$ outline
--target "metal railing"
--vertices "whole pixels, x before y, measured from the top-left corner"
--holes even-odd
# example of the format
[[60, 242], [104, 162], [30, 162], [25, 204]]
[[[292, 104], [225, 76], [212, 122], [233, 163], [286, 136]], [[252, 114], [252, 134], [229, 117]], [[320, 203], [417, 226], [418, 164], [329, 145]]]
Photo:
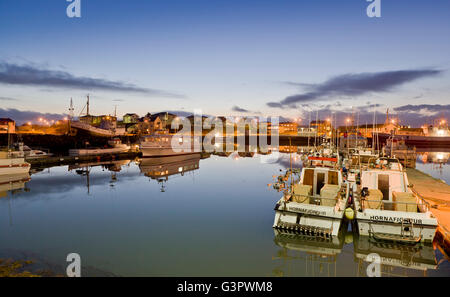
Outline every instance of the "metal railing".
[[[428, 211], [430, 207], [428, 203], [424, 203], [410, 202], [398, 202], [382, 200], [369, 200], [362, 198], [361, 199], [361, 207], [363, 210], [366, 209], [370, 209], [391, 210], [396, 210], [395, 207], [386, 208], [385, 205], [389, 204], [395, 206], [396, 204], [409, 205], [415, 205], [417, 209], [421, 210], [420, 209], [419, 206], [424, 206], [425, 212]], [[374, 204], [378, 204], [381, 206], [374, 208], [370, 207], [366, 207], [369, 202]]]

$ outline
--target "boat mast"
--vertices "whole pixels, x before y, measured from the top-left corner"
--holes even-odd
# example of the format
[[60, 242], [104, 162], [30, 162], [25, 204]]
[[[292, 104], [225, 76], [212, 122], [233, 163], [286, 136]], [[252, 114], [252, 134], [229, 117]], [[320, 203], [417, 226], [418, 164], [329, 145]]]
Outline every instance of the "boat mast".
[[88, 101], [90, 101], [89, 94], [87, 96], [87, 106], [86, 104], [87, 108], [87, 114], [89, 117], [89, 106], [90, 102]]

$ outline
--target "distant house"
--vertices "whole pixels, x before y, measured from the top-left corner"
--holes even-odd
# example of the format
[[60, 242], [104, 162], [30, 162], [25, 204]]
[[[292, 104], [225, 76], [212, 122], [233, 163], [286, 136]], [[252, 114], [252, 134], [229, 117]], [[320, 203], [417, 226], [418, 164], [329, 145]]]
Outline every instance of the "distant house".
[[15, 121], [9, 118], [0, 118], [0, 134], [12, 133], [16, 133], [15, 126]]
[[128, 113], [123, 116], [123, 123], [126, 124], [135, 124], [137, 123], [139, 119], [139, 115], [138, 115], [134, 113]]
[[150, 117], [150, 121], [153, 127], [153, 130], [156, 131], [161, 131], [166, 128], [164, 127], [163, 126], [163, 121], [160, 116], [161, 115], [155, 114]]
[[84, 115], [86, 116], [82, 116], [78, 119], [82, 122], [93, 126], [96, 127], [104, 129], [115, 129], [117, 126], [117, 117], [108, 115], [102, 115], [98, 116], [90, 115]]

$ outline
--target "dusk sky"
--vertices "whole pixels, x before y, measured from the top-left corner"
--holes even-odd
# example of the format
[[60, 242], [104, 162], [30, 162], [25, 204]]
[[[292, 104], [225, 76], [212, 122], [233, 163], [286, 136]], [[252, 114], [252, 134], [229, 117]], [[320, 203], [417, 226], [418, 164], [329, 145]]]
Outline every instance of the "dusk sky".
[[352, 107], [360, 110], [362, 116], [371, 114], [375, 106], [382, 117], [388, 107], [396, 110], [403, 123], [416, 124], [437, 117], [450, 117], [450, 17], [450, 0], [382, 0], [382, 18], [368, 18], [366, 8], [370, 3], [363, 0], [312, 0], [308, 1], [262, 0], [194, 0], [164, 1], [134, 0], [81, 0], [81, 18], [67, 18], [66, 8], [70, 3], [63, 0], [0, 0], [0, 116], [15, 117], [19, 120], [45, 113], [60, 114], [67, 113], [70, 97], [74, 100], [76, 114], [80, 114], [87, 93], [91, 95], [91, 112], [95, 114], [112, 114], [116, 104], [120, 115], [130, 112], [142, 115], [166, 110], [191, 112], [200, 108], [205, 114], [224, 115], [281, 115], [287, 117], [308, 117], [308, 111], [320, 109], [322, 118], [335, 111], [344, 118]]

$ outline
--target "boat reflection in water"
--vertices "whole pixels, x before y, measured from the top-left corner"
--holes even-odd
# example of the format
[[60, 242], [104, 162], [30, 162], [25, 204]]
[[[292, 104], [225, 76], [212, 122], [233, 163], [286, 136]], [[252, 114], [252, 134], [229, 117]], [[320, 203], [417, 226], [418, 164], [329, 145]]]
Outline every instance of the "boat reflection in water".
[[275, 234], [274, 243], [281, 248], [272, 259], [282, 261], [273, 271], [274, 276], [293, 276], [294, 270], [296, 275], [299, 274], [302, 276], [322, 276], [326, 277], [337, 276], [337, 259], [342, 250], [347, 235], [344, 227], [338, 235], [330, 238], [323, 238], [292, 233], [285, 231], [274, 229]]
[[165, 192], [165, 184], [168, 180], [170, 176], [174, 176], [179, 175], [184, 176], [184, 174], [188, 172], [192, 172], [199, 169], [199, 165], [202, 154], [200, 153], [194, 153], [196, 154], [182, 155], [178, 155], [161, 157], [143, 158], [139, 160], [139, 165], [140, 169], [143, 174], [151, 179], [156, 180], [161, 186], [161, 192]]
[[[275, 234], [274, 243], [280, 248], [272, 259], [276, 261], [276, 265], [272, 272], [273, 276], [301, 276], [318, 277], [351, 276], [368, 277], [367, 271], [369, 266], [373, 261], [368, 255], [374, 254], [378, 255], [380, 260], [380, 273], [382, 277], [399, 276], [427, 276], [427, 272], [437, 270], [438, 265], [434, 247], [430, 244], [424, 244], [408, 245], [377, 241], [373, 239], [353, 233], [344, 226], [337, 237], [327, 238], [319, 238], [282, 231], [274, 230]], [[349, 250], [353, 255], [355, 266], [350, 265]], [[345, 263], [346, 269], [341, 267]], [[353, 251], [350, 250], [353, 244]]]
[[84, 163], [72, 165], [68, 165], [68, 170], [71, 171], [75, 170], [76, 173], [81, 176], [85, 176], [86, 178], [87, 193], [90, 194], [90, 173], [93, 167], [102, 166], [103, 170], [107, 170], [111, 172], [110, 186], [114, 188], [114, 184], [117, 180], [117, 175], [116, 173], [121, 171], [122, 167], [128, 165], [133, 161], [129, 160], [117, 160], [115, 161], [91, 162]]
[[450, 152], [423, 152], [425, 153], [421, 153], [420, 159], [424, 164], [429, 163], [437, 164], [440, 165], [447, 164], [449, 161], [450, 156]]
[[354, 247], [354, 254], [355, 260], [358, 264], [358, 276], [367, 276], [367, 268], [369, 264], [373, 263], [370, 254], [377, 254], [380, 258], [380, 273], [382, 277], [397, 276], [426, 276], [428, 270], [434, 270], [438, 267], [434, 249], [432, 245], [428, 244], [420, 244], [412, 245], [398, 244], [386, 242], [380, 242], [373, 239], [355, 234], [353, 239]]
[[8, 192], [10, 192], [14, 194], [23, 189], [25, 189], [26, 183], [31, 180], [30, 176], [27, 172], [22, 174], [8, 175], [0, 175], [0, 198], [3, 198], [8, 196]]

